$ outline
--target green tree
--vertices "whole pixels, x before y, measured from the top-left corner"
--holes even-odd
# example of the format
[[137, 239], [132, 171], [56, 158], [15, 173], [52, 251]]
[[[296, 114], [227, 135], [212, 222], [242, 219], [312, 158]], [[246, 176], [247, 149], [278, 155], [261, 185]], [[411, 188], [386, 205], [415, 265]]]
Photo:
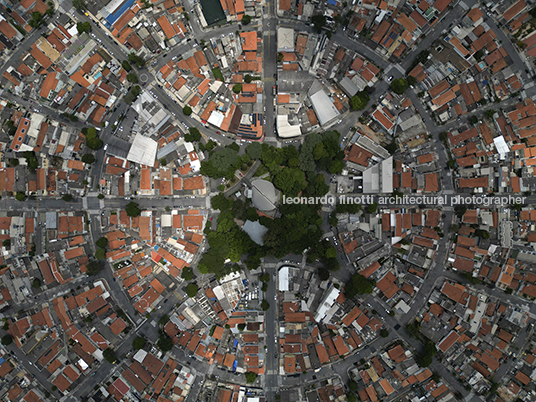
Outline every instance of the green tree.
[[70, 194], [65, 194], [62, 196], [62, 200], [68, 202], [73, 200], [73, 196]]
[[96, 127], [92, 127], [87, 130], [87, 134], [85, 136], [86, 142], [86, 146], [91, 149], [93, 150], [97, 150], [101, 148], [103, 144], [102, 140], [98, 137]]
[[104, 260], [106, 257], [106, 253], [105, 249], [101, 248], [97, 248], [95, 254], [95, 258], [97, 258], [99, 260]]
[[2, 242], [3, 247], [10, 248], [11, 246], [11, 239], [7, 239]]
[[184, 138], [185, 138], [185, 141], [190, 142], [198, 141], [201, 139], [201, 135], [200, 131], [196, 128], [195, 127], [191, 127], [189, 130], [189, 133], [186, 134]]
[[304, 172], [297, 168], [283, 168], [280, 173], [276, 175], [274, 179], [273, 184], [281, 190], [285, 195], [290, 196], [296, 196], [306, 187], [305, 174]]
[[332, 174], [341, 174], [344, 167], [344, 161], [337, 159], [332, 161], [329, 168], [329, 172]]
[[145, 60], [141, 57], [132, 52], [128, 56], [128, 61], [132, 64], [134, 64], [139, 68], [143, 67], [145, 64]]
[[132, 82], [133, 83], [138, 83], [139, 81], [137, 75], [134, 73], [128, 73], [126, 77], [128, 81]]
[[82, 162], [89, 164], [91, 164], [95, 162], [95, 156], [92, 154], [83, 154], [81, 158]]
[[407, 83], [411, 86], [416, 84], [417, 80], [416, 78], [410, 75], [409, 74], [406, 78]]
[[401, 95], [402, 94], [408, 89], [409, 85], [407, 81], [403, 78], [397, 78], [399, 79], [394, 79], [392, 83], [391, 84], [391, 89], [396, 93]]
[[352, 380], [351, 379], [348, 383], [348, 386], [351, 391], [356, 392], [358, 391], [358, 385], [356, 381]]
[[373, 290], [375, 284], [367, 279], [363, 276], [359, 274], [354, 274], [346, 285], [345, 288], [345, 293], [347, 298], [352, 298], [358, 294], [362, 295], [365, 294], [372, 294]]
[[31, 13], [31, 20], [29, 21], [29, 25], [33, 28], [38, 28], [44, 21], [43, 16], [40, 12], [36, 11], [35, 11]]
[[325, 268], [319, 268], [317, 272], [321, 281], [325, 281], [329, 279], [330, 276], [329, 271]]
[[132, 66], [130, 64], [127, 60], [123, 60], [121, 64], [124, 70], [128, 72], [130, 72], [132, 70]]
[[104, 265], [103, 261], [98, 260], [94, 260], [89, 262], [86, 266], [86, 273], [89, 275], [96, 275], [100, 272], [101, 272], [104, 267]]
[[244, 78], [245, 83], [251, 83], [253, 79], [253, 78], [250, 74], [246, 74]]
[[378, 205], [378, 204], [374, 202], [375, 203], [369, 204], [367, 208], [367, 212], [370, 214], [372, 214], [376, 213]]
[[242, 85], [240, 83], [236, 83], [232, 88], [233, 92], [237, 94], [239, 94], [242, 90]]
[[262, 144], [258, 142], [253, 142], [249, 144], [248, 144], [246, 148], [246, 154], [250, 156], [251, 159], [255, 159], [256, 160], [261, 159], [262, 155]]
[[331, 246], [326, 252], [325, 254], [326, 258], [336, 258], [337, 254], [337, 249], [336, 251], [335, 247]]
[[161, 351], [166, 352], [170, 351], [173, 347], [173, 342], [171, 338], [167, 335], [166, 334], [162, 334], [159, 338], [156, 344], [156, 345]]
[[183, 114], [187, 116], [190, 116], [192, 114], [192, 110], [190, 106], [187, 105], [183, 107]]
[[1, 340], [2, 345], [6, 346], [10, 345], [13, 341], [13, 336], [9, 334], [7, 334], [3, 336]]
[[353, 393], [349, 393], [347, 396], [347, 402], [357, 402], [357, 398], [355, 394]]
[[86, 1], [84, 0], [73, 0], [72, 3], [74, 8], [78, 10], [83, 11], [86, 9], [87, 5]]
[[222, 212], [229, 209], [232, 205], [232, 201], [228, 199], [227, 199], [223, 193], [219, 193], [211, 198], [211, 205], [212, 209], [216, 210], [220, 210]]
[[142, 211], [141, 210], [138, 204], [132, 201], [126, 205], [125, 210], [126, 211], [128, 216], [131, 217], [136, 217], [140, 215]]
[[40, 288], [41, 286], [41, 280], [39, 278], [35, 278], [32, 282], [32, 287], [35, 288]]
[[17, 192], [15, 198], [19, 201], [21, 202], [25, 200], [26, 199], [26, 195], [22, 192]]
[[263, 311], [267, 311], [270, 307], [270, 306], [269, 302], [265, 299], [263, 299], [260, 306]]
[[201, 174], [215, 178], [224, 177], [233, 178], [235, 169], [234, 166], [239, 158], [237, 152], [229, 148], [223, 148], [212, 153], [209, 160], [201, 162]]
[[311, 20], [316, 31], [319, 33], [321, 32], [326, 23], [326, 17], [323, 15], [321, 14], [317, 14], [319, 15], [314, 15]]
[[389, 334], [388, 330], [384, 328], [383, 327], [380, 331], [380, 336], [384, 338], [387, 338]]
[[246, 380], [246, 382], [251, 384], [255, 382], [258, 376], [256, 373], [252, 372], [248, 372], [245, 374]]
[[115, 353], [112, 348], [108, 348], [103, 351], [103, 356], [109, 363], [114, 364], [117, 362], [117, 357]]
[[19, 160], [15, 158], [9, 160], [9, 164], [14, 167], [19, 165]]
[[39, 166], [39, 164], [38, 160], [34, 151], [25, 151], [23, 154], [24, 158], [25, 157], [28, 169], [32, 172], [35, 172]]
[[252, 17], [250, 15], [244, 14], [242, 18], [241, 23], [244, 25], [248, 25], [251, 21]]
[[166, 325], [170, 320], [169, 316], [165, 314], [159, 319], [158, 324], [158, 325], [162, 326], [162, 327]]
[[191, 298], [195, 297], [199, 289], [198, 285], [194, 283], [190, 283], [185, 287], [185, 291], [187, 295]]
[[133, 340], [132, 345], [135, 350], [138, 350], [143, 349], [143, 348], [146, 344], [146, 340], [144, 337], [138, 336]]
[[181, 273], [181, 278], [185, 280], [185, 281], [189, 281], [193, 279], [194, 275], [192, 268], [187, 266], [188, 267], [183, 268], [182, 272]]
[[244, 323], [240, 323], [242, 324], [238, 324], [237, 327], [239, 331], [243, 331], [246, 327], [246, 324]]
[[476, 125], [479, 121], [478, 117], [476, 115], [472, 115], [469, 119], [469, 122], [474, 125]]
[[102, 194], [98, 194], [97, 198], [99, 199], [103, 199], [106, 197]]
[[96, 241], [96, 245], [101, 248], [106, 248], [108, 244], [108, 239], [105, 237], [101, 237]]
[[484, 112], [485, 119], [486, 118], [488, 119], [491, 120], [496, 112], [496, 111], [492, 109], [489, 109]]
[[77, 24], [77, 28], [79, 35], [90, 32], [92, 28], [90, 23], [86, 21], [87, 22], [78, 22]]
[[361, 110], [365, 109], [367, 105], [370, 100], [370, 98], [369, 94], [365, 91], [360, 91], [350, 99], [350, 105], [352, 110]]

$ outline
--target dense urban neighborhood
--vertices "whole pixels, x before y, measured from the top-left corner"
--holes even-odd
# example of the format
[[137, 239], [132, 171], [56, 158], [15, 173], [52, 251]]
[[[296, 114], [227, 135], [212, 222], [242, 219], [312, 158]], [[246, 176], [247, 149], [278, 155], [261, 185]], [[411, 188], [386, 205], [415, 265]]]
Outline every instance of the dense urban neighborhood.
[[521, 0], [478, 2], [474, 0], [295, 0], [5, 0], [0, 9], [0, 402], [154, 401], [159, 402], [478, 402], [536, 402], [536, 76], [536, 4]]

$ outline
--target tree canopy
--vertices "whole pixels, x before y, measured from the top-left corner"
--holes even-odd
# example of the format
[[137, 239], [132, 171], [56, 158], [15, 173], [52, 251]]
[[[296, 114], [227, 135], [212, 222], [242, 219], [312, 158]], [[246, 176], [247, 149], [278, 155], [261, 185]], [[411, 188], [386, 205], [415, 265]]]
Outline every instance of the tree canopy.
[[108, 239], [105, 237], [101, 237], [96, 241], [96, 245], [101, 248], [106, 248], [108, 244]]
[[127, 60], [123, 60], [121, 64], [124, 70], [127, 70], [125, 71], [130, 72], [132, 70], [132, 66], [130, 64]]
[[185, 266], [187, 267], [184, 267], [181, 273], [181, 278], [185, 280], [185, 281], [189, 281], [193, 279], [194, 276], [193, 271], [191, 267]]
[[232, 89], [234, 93], [239, 94], [242, 90], [242, 85], [239, 83], [237, 83], [233, 85]]
[[312, 22], [315, 29], [319, 34], [324, 26], [325, 26], [326, 22], [326, 17], [322, 14], [317, 14], [319, 15], [315, 15], [311, 18], [311, 22]]
[[185, 287], [185, 291], [187, 295], [191, 298], [195, 297], [199, 289], [198, 285], [194, 283], [190, 283]]
[[251, 22], [252, 17], [250, 15], [244, 14], [241, 21], [242, 24], [247, 25]]
[[95, 260], [88, 262], [86, 266], [86, 273], [89, 275], [96, 275], [104, 268], [104, 264], [103, 261]]
[[239, 159], [238, 158], [238, 153], [230, 148], [222, 148], [212, 153], [208, 161], [203, 161], [201, 164], [201, 174], [211, 177], [216, 178], [227, 176], [233, 177], [235, 169], [239, 167], [235, 165]]
[[392, 83], [391, 84], [391, 89], [396, 93], [401, 95], [402, 94], [408, 89], [409, 85], [409, 84], [406, 79], [402, 78], [397, 78], [399, 79], [394, 79]]
[[128, 61], [132, 64], [134, 64], [139, 68], [143, 67], [145, 64], [145, 60], [141, 57], [137, 55], [138, 54], [131, 52], [128, 56]]
[[38, 11], [33, 11], [31, 14], [31, 18], [29, 22], [29, 25], [33, 28], [37, 28], [42, 24], [44, 23], [44, 19], [42, 14]]
[[94, 155], [92, 154], [83, 154], [81, 158], [82, 162], [90, 164], [94, 163], [95, 161], [96, 160]]
[[135, 73], [128, 73], [126, 77], [128, 81], [133, 83], [137, 83], [140, 81]]
[[187, 116], [190, 116], [192, 114], [192, 110], [190, 106], [187, 105], [183, 107], [183, 114]]
[[92, 127], [87, 130], [87, 132], [85, 136], [86, 142], [86, 146], [92, 150], [96, 150], [100, 149], [103, 145], [103, 144], [102, 140], [98, 137], [96, 128]]
[[185, 141], [190, 142], [199, 141], [201, 138], [201, 134], [199, 130], [195, 127], [190, 127], [189, 131], [184, 137]]
[[128, 216], [131, 217], [136, 217], [140, 215], [141, 213], [141, 209], [140, 209], [138, 204], [132, 201], [126, 205], [125, 210], [126, 211]]
[[10, 345], [13, 341], [13, 336], [9, 334], [7, 334], [3, 336], [1, 340], [2, 345], [6, 346]]
[[211, 198], [211, 205], [214, 210], [217, 210], [224, 211], [232, 207], [233, 204], [231, 200], [227, 199], [223, 193], [219, 193]]
[[157, 346], [161, 351], [166, 352], [170, 351], [173, 347], [173, 342], [171, 338], [167, 335], [166, 334], [162, 334], [159, 338], [156, 344]]
[[78, 22], [77, 25], [77, 30], [80, 35], [84, 33], [90, 32], [92, 28], [90, 22], [86, 21], [87, 22]]
[[260, 159], [262, 156], [262, 144], [258, 142], [253, 142], [249, 144], [248, 144], [246, 148], [246, 152], [250, 157], [252, 159]]
[[86, 9], [87, 5], [86, 1], [84, 0], [73, 0], [72, 3], [74, 8], [82, 11]]
[[265, 311], [267, 311], [270, 307], [270, 306], [269, 302], [265, 299], [263, 299], [260, 305], [262, 310]]
[[135, 350], [139, 350], [143, 348], [144, 347], [146, 343], [146, 339], [140, 336], [138, 336], [133, 340], [132, 345]]
[[344, 154], [339, 145], [340, 134], [336, 131], [329, 131], [322, 134], [314, 133], [309, 135], [304, 142], [302, 146], [301, 151], [298, 156], [299, 164], [299, 168], [306, 173], [314, 173], [317, 169], [326, 171], [330, 170], [338, 171], [341, 162], [344, 158]]
[[97, 248], [95, 254], [95, 258], [99, 260], [104, 260], [106, 257], [106, 253], [105, 249], [101, 248]]
[[247, 383], [251, 383], [250, 384], [255, 382], [258, 376], [256, 373], [252, 372], [247, 372], [245, 375]]
[[361, 295], [366, 294], [372, 294], [375, 283], [366, 279], [365, 277], [359, 274], [354, 274], [346, 285], [345, 288], [345, 294], [347, 298], [352, 298], [359, 294]]
[[108, 348], [103, 351], [103, 355], [106, 360], [110, 363], [113, 364], [117, 361], [117, 357], [115, 353], [112, 349], [108, 347]]
[[235, 269], [239, 269], [237, 265], [224, 263], [228, 259], [234, 262], [238, 262], [243, 255], [249, 255], [256, 254], [259, 248], [257, 244], [253, 242], [247, 233], [240, 229], [234, 219], [238, 219], [245, 220], [250, 204], [237, 201], [232, 204], [226, 201], [222, 194], [216, 197], [216, 204], [213, 204], [213, 208], [217, 207], [221, 211], [217, 221], [217, 227], [216, 231], [210, 230], [206, 230], [207, 238], [210, 248], [203, 256], [198, 265], [198, 269], [202, 274], [213, 273], [218, 279]]
[[369, 94], [365, 91], [360, 91], [350, 99], [350, 105], [352, 110], [361, 110], [365, 109], [367, 105], [370, 100], [370, 98]]
[[28, 170], [32, 171], [30, 172], [35, 172], [39, 166], [39, 162], [34, 151], [26, 151], [22, 154], [26, 160]]

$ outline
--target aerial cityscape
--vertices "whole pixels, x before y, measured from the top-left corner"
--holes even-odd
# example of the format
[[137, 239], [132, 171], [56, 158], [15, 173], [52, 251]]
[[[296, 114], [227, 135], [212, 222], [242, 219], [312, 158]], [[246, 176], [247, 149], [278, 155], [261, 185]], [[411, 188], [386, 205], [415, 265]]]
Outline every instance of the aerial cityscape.
[[536, 3], [523, 0], [493, 1], [457, 0], [276, 0], [2, 0], [0, 12], [0, 402], [150, 401], [161, 402], [536, 402], [536, 114]]

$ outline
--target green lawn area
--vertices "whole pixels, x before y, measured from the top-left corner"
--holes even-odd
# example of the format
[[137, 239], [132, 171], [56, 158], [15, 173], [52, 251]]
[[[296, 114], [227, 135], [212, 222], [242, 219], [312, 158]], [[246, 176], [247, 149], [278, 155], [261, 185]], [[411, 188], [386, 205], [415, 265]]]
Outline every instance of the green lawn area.
[[212, 69], [213, 74], [215, 78], [216, 79], [220, 79], [223, 83], [224, 79], [224, 78], [219, 67], [215, 67], [217, 68]]

